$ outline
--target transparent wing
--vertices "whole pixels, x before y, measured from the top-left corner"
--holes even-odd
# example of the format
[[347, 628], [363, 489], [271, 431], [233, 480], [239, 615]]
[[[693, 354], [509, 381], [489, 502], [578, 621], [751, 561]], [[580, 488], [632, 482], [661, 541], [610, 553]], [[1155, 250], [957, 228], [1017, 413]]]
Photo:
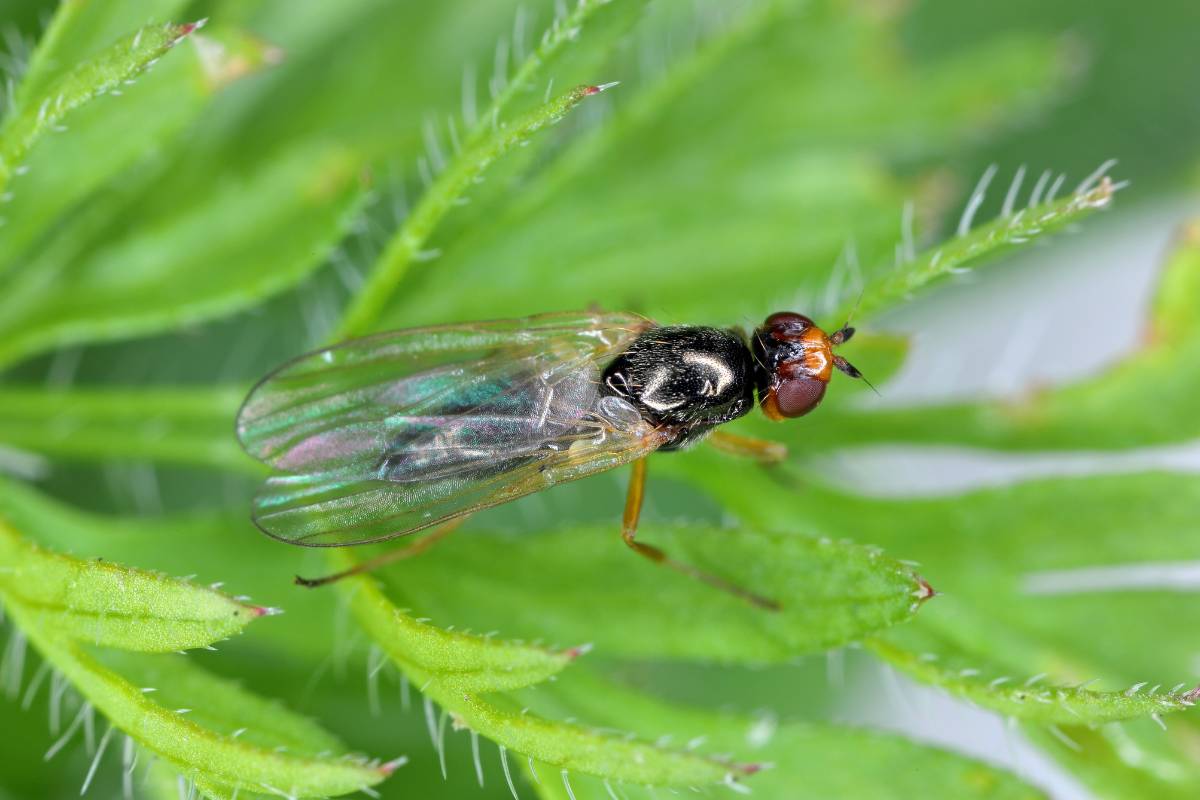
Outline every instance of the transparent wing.
[[393, 538], [567, 481], [630, 462], [660, 446], [663, 437], [622, 400], [598, 394], [601, 368], [653, 323], [632, 314], [544, 314], [525, 319], [404, 330], [358, 339], [300, 357], [268, 376], [253, 389], [238, 416], [237, 434], [248, 453], [283, 472], [268, 479], [254, 502], [254, 522], [269, 535], [297, 544], [323, 546], [358, 544]]

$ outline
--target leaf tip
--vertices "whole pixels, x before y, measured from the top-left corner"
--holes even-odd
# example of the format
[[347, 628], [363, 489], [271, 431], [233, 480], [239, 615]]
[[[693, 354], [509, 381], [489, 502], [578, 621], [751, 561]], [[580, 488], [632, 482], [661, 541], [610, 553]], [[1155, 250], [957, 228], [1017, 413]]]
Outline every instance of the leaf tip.
[[379, 765], [377, 769], [384, 777], [389, 776], [399, 768], [407, 764], [408, 760], [408, 756], [401, 756]]
[[195, 21], [181, 24], [176, 27], [176, 34], [172, 44], [176, 43], [195, 31], [204, 27], [208, 21], [208, 17]]
[[927, 580], [917, 575], [917, 580], [918, 586], [914, 591], [914, 595], [918, 603], [921, 604], [937, 595], [938, 593]]
[[613, 81], [597, 85], [590, 85], [583, 87], [582, 92], [583, 96], [590, 96], [599, 94], [611, 88], [613, 88], [619, 85], [621, 81]]
[[573, 660], [590, 652], [594, 647], [594, 643], [588, 642], [569, 649], [563, 652], [564, 654], [569, 660]]

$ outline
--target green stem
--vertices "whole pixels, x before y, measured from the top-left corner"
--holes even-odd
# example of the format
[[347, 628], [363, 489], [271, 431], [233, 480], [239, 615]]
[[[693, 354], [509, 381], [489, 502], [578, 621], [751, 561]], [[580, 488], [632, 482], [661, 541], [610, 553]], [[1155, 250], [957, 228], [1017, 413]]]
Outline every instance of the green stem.
[[[413, 262], [421, 257], [424, 246], [442, 219], [455, 203], [492, 162], [542, 129], [559, 121], [585, 98], [600, 93], [605, 86], [581, 86], [535, 109], [508, 126], [498, 122], [491, 133], [478, 140], [474, 133], [463, 152], [435, 179], [381, 256], [366, 283], [345, 315], [334, 338], [341, 339], [364, 333], [375, 323]], [[495, 105], [485, 118], [496, 119], [501, 106]]]
[[963, 269], [969, 264], [982, 263], [983, 256], [993, 256], [1005, 249], [1060, 230], [1097, 210], [1108, 206], [1117, 188], [1108, 176], [1103, 176], [1093, 185], [1082, 187], [1071, 195], [1008, 215], [1003, 215], [924, 254], [872, 285], [867, 286], [860, 301], [846, 303], [832, 319], [866, 318], [907, 298], [928, 284]]
[[29, 92], [22, 91], [19, 95], [23, 102], [5, 119], [0, 129], [0, 193], [4, 190], [34, 144], [45, 133], [58, 128], [62, 120], [69, 112], [101, 95], [118, 92], [121, 86], [141, 74], [186, 36], [199, 27], [199, 23], [148, 25], [116, 43], [92, 59], [81, 63], [54, 83], [41, 95], [28, 96]]
[[558, 98], [548, 102], [511, 124], [500, 122], [500, 117], [519, 94], [529, 90], [537, 73], [553, 60], [566, 45], [577, 37], [579, 31], [596, 10], [612, 0], [581, 0], [570, 14], [555, 20], [537, 48], [527, 57], [504, 88], [496, 94], [490, 106], [475, 123], [466, 137], [463, 150], [432, 183], [412, 213], [392, 239], [372, 270], [366, 284], [348, 309], [335, 335], [337, 340], [366, 332], [376, 321], [414, 261], [420, 258], [425, 244], [441, 220], [474, 180], [478, 178], [490, 163], [543, 127], [558, 121], [585, 97], [598, 93], [608, 86], [581, 86]]

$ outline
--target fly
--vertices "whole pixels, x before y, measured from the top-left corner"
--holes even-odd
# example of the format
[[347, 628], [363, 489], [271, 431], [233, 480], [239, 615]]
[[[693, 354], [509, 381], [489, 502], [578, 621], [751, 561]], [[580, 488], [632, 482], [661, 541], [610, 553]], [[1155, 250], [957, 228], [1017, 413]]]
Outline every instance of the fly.
[[684, 449], [708, 437], [723, 450], [770, 462], [782, 458], [782, 445], [713, 431], [716, 427], [749, 413], [756, 403], [774, 421], [803, 416], [820, 404], [834, 368], [856, 379], [862, 374], [832, 350], [855, 334], [848, 325], [828, 335], [804, 314], [775, 313], [750, 334], [701, 326], [662, 326], [633, 313], [551, 313], [522, 319], [408, 329], [359, 338], [299, 357], [268, 375], [251, 390], [238, 415], [237, 434], [247, 453], [276, 469], [253, 500], [253, 522], [267, 534], [291, 544], [322, 547], [375, 543], [440, 526], [413, 546], [388, 553], [353, 570], [313, 580], [296, 578], [303, 585], [314, 586], [415, 554], [449, 532], [460, 518], [485, 508], [628, 463], [634, 464], [621, 528], [624, 543], [646, 558], [767, 608], [779, 608], [776, 602], [677, 560], [636, 537], [646, 478], [645, 457], [653, 452]]

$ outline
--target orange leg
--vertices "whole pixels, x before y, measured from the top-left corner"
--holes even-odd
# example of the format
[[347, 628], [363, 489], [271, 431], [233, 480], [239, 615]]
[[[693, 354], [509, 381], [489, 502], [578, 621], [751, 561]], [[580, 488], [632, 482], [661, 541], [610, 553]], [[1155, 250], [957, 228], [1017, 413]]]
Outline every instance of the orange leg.
[[435, 528], [422, 538], [405, 547], [399, 547], [346, 570], [311, 580], [296, 575], [295, 584], [309, 588], [314, 588], [332, 583], [338, 580], [355, 575], [369, 572], [391, 563], [417, 556], [429, 549], [434, 544], [451, 533], [461, 525], [465, 517], [460, 517], [449, 521]]
[[777, 602], [742, 588], [721, 578], [670, 558], [662, 549], [635, 540], [637, 527], [643, 502], [646, 477], [646, 458], [633, 462], [633, 471], [628, 490], [622, 524], [622, 538], [625, 544], [643, 557], [743, 599], [757, 606], [771, 610], [780, 610]]
[[706, 439], [714, 448], [724, 453], [739, 457], [752, 459], [764, 465], [772, 465], [780, 463], [787, 458], [787, 449], [785, 445], [772, 441], [743, 436], [722, 431], [715, 431]]

